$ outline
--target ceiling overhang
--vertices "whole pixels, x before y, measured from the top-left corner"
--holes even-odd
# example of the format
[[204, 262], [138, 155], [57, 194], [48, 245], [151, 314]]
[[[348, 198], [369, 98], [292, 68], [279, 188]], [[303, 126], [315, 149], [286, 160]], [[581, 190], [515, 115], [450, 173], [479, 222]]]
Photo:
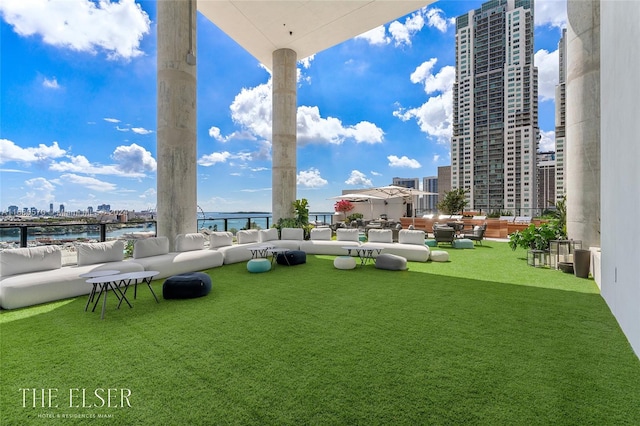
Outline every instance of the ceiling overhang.
[[345, 0], [341, 1], [317, 0], [197, 0], [198, 10], [206, 17], [269, 69], [272, 69], [272, 53], [277, 50], [286, 48], [296, 51], [298, 60], [305, 58], [428, 5], [437, 0]]

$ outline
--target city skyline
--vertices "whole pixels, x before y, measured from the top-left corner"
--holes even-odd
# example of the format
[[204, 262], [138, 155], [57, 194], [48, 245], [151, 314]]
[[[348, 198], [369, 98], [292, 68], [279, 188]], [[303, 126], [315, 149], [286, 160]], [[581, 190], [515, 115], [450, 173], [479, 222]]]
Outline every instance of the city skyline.
[[[69, 212], [105, 202], [117, 210], [141, 210], [155, 207], [155, 107], [155, 3], [126, 1], [98, 6], [81, 1], [75, 11], [46, 10], [43, 3], [2, 2], [2, 125], [0, 137], [1, 211], [12, 205], [26, 207], [64, 204]], [[307, 198], [313, 211], [332, 211], [333, 201], [328, 199], [344, 190], [386, 185], [395, 177], [420, 178], [437, 175], [437, 167], [450, 165], [451, 93], [455, 63], [455, 17], [481, 5], [482, 1], [453, 2], [441, 1], [372, 31], [308, 58], [299, 64], [298, 97], [298, 198]], [[271, 210], [270, 131], [270, 73], [199, 13], [198, 22], [198, 204], [206, 211]], [[541, 150], [554, 149], [554, 95], [558, 77], [557, 44], [566, 19], [566, 6], [564, 1], [536, 2], [536, 65], [539, 69]], [[89, 31], [59, 35], [51, 31], [57, 18], [92, 25], [90, 14], [99, 15], [101, 24], [109, 24], [112, 38]], [[29, 8], [20, 14], [13, 7]], [[111, 23], [114, 16], [128, 17]]]

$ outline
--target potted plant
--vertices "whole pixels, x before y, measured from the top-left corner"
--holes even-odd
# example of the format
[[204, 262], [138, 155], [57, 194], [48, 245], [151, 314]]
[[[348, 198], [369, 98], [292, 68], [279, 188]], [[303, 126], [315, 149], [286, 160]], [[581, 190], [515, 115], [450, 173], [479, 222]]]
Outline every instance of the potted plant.
[[513, 251], [514, 250], [519, 247], [529, 250], [539, 250], [548, 251], [549, 247], [550, 241], [567, 238], [566, 236], [558, 222], [559, 221], [550, 221], [537, 226], [533, 223], [523, 230], [511, 233], [509, 237], [509, 244]]

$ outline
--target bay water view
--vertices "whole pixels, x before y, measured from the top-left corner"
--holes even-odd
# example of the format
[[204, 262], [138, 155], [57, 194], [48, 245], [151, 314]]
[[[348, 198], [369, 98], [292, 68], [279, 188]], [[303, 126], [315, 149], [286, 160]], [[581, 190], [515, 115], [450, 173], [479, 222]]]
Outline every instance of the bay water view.
[[[228, 231], [235, 232], [242, 229], [254, 228], [259, 229], [266, 229], [273, 226], [272, 214], [268, 212], [200, 212], [197, 217], [198, 223], [198, 230], [206, 229], [210, 231]], [[65, 227], [56, 222], [47, 227], [45, 223], [40, 227], [30, 227], [28, 233], [27, 240], [31, 245], [39, 243], [43, 244], [50, 243], [100, 240], [100, 230], [98, 225], [92, 224]], [[141, 223], [115, 223], [107, 225], [106, 239], [125, 239], [129, 237], [134, 239], [151, 233], [155, 234], [156, 228], [154, 222], [143, 222]], [[19, 224], [14, 227], [0, 228], [0, 242], [7, 245], [18, 244], [20, 240], [20, 233]], [[331, 224], [333, 212], [309, 213], [309, 222]]]

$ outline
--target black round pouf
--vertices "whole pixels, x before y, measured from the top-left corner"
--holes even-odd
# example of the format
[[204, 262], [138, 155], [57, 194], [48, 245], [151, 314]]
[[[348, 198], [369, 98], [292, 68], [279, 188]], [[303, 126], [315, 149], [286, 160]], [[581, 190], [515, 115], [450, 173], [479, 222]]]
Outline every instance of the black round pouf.
[[206, 273], [200, 272], [193, 272], [175, 275], [167, 278], [163, 284], [163, 299], [182, 299], [195, 298], [205, 296], [211, 291], [212, 285], [211, 278]]

